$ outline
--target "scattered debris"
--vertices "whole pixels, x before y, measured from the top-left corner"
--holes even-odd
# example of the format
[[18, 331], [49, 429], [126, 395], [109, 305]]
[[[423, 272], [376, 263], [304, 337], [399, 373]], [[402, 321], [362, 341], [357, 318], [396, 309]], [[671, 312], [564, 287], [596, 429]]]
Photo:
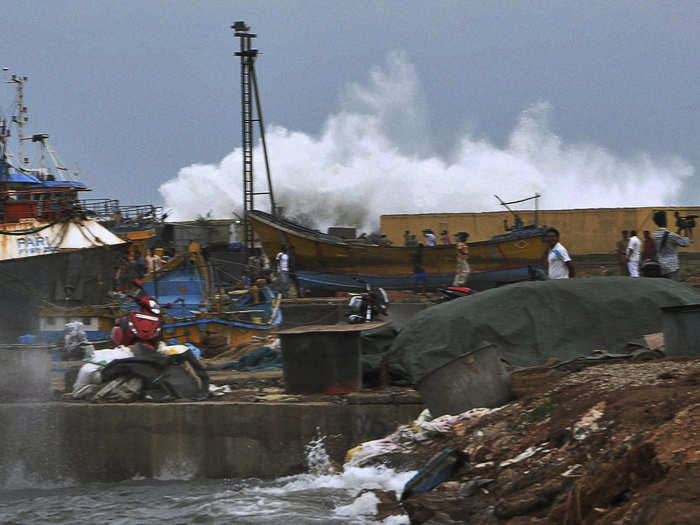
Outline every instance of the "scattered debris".
[[597, 422], [604, 414], [606, 402], [602, 401], [593, 407], [578, 421], [574, 424], [573, 431], [574, 439], [579, 440], [585, 439], [593, 433], [600, 430], [599, 426]]
[[[700, 486], [697, 482], [700, 468], [700, 359], [674, 358], [647, 362], [630, 361], [591, 367], [562, 376], [539, 395], [532, 395], [472, 418], [441, 425], [442, 418], [431, 421], [441, 431], [428, 433], [416, 422], [382, 440], [370, 443], [390, 443], [395, 454], [375, 457], [375, 461], [391, 460], [392, 465], [424, 465], [429, 458], [446, 447], [463, 452], [467, 457], [466, 464], [449, 479], [430, 491], [412, 496], [401, 503], [412, 523], [544, 523], [548, 524], [679, 523], [700, 523]], [[361, 455], [365, 453], [365, 444], [355, 450]]]
[[520, 462], [526, 459], [531, 457], [538, 452], [544, 448], [542, 447], [529, 447], [525, 451], [513, 458], [504, 461], [499, 464], [500, 468], [504, 468], [509, 466]]
[[355, 466], [363, 466], [383, 462], [390, 455], [401, 453], [410, 453], [419, 443], [430, 442], [433, 438], [453, 432], [463, 436], [469, 427], [475, 425], [483, 416], [500, 410], [479, 408], [470, 410], [454, 416], [446, 415], [432, 420], [429, 410], [424, 410], [415, 421], [407, 425], [402, 425], [393, 433], [385, 438], [364, 443], [348, 451], [345, 462]]

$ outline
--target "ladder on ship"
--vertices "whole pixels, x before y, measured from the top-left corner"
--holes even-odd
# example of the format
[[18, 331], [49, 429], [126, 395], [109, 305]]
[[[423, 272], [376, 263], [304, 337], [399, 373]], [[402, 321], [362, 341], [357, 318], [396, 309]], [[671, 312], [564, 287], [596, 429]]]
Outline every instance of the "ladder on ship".
[[[248, 254], [251, 254], [254, 247], [255, 235], [252, 224], [248, 219], [249, 212], [254, 210], [255, 196], [267, 195], [270, 201], [271, 213], [276, 216], [277, 212], [272, 186], [270, 170], [261, 105], [255, 68], [255, 61], [259, 51], [252, 48], [252, 41], [257, 35], [250, 32], [250, 27], [242, 21], [237, 21], [231, 27], [234, 31], [234, 36], [240, 38], [240, 51], [234, 53], [240, 58], [242, 145], [242, 159], [244, 222], [244, 246]], [[255, 191], [254, 164], [253, 150], [254, 146], [254, 129], [256, 121], [258, 123], [267, 177], [267, 191]]]

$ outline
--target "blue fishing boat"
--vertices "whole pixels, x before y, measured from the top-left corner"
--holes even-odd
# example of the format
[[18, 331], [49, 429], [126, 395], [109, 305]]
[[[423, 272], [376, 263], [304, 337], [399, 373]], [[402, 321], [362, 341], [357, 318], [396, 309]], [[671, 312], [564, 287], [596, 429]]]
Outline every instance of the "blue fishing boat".
[[146, 292], [157, 299], [160, 304], [169, 304], [164, 313], [164, 337], [168, 340], [174, 339], [200, 345], [209, 335], [223, 337], [227, 345], [234, 346], [247, 341], [256, 336], [263, 336], [278, 328], [282, 321], [281, 297], [274, 294], [264, 282], [255, 283], [240, 289], [234, 289], [227, 283], [214, 283], [214, 270], [199, 250], [195, 249], [172, 259], [159, 270], [147, 276], [143, 282]]

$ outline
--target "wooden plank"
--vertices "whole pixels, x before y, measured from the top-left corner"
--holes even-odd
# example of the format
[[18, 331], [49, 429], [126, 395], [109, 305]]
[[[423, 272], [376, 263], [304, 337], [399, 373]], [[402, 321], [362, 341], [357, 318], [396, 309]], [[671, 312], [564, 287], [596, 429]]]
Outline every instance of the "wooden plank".
[[390, 325], [390, 322], [383, 321], [381, 322], [376, 322], [357, 324], [314, 325], [301, 326], [284, 330], [279, 332], [279, 335], [314, 333], [345, 332], [349, 333], [370, 330]]

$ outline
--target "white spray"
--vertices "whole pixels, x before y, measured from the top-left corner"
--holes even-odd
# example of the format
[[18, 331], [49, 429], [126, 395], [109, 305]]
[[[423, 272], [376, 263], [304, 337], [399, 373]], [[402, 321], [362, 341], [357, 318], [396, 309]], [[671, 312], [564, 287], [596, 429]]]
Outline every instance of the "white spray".
[[[465, 133], [447, 159], [431, 153], [419, 78], [413, 66], [400, 51], [389, 54], [385, 68], [373, 68], [366, 86], [351, 84], [342, 98], [340, 111], [328, 117], [318, 136], [271, 125], [267, 137], [271, 160], [275, 195], [289, 217], [304, 218], [320, 229], [334, 224], [376, 229], [380, 214], [399, 213], [485, 211], [495, 209], [494, 192], [514, 199], [537, 191], [544, 195], [540, 207], [549, 209], [677, 204], [685, 181], [695, 171], [687, 161], [676, 157], [654, 158], [645, 153], [622, 159], [600, 146], [586, 143], [567, 144], [549, 128], [550, 104], [541, 101], [523, 110], [503, 148]], [[159, 187], [167, 208], [173, 209], [173, 219], [191, 219], [210, 213], [212, 217], [230, 217], [241, 210], [241, 150], [236, 149], [217, 164], [195, 164], [181, 169], [177, 176]], [[259, 174], [263, 166], [261, 145], [254, 150]], [[255, 207], [269, 209], [265, 200]], [[265, 177], [258, 177], [261, 190]]]

